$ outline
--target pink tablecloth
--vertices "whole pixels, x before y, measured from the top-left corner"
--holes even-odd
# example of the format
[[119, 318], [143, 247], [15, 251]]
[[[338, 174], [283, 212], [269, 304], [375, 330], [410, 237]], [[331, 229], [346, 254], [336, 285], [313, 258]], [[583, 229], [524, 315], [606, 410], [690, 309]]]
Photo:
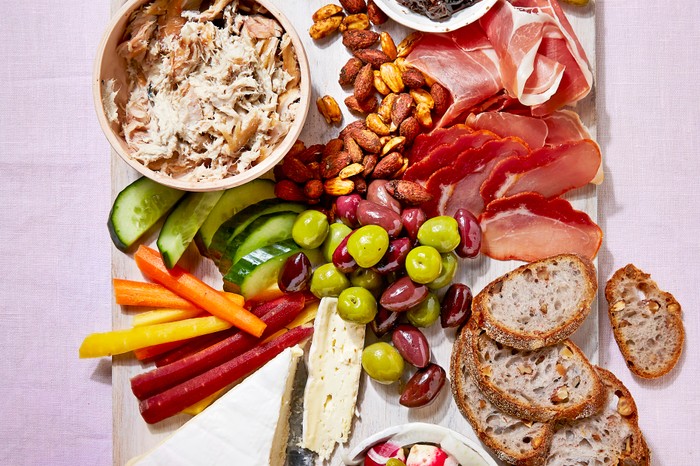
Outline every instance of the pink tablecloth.
[[[110, 328], [110, 241], [104, 224], [109, 210], [109, 148], [96, 122], [91, 100], [90, 76], [94, 52], [108, 17], [108, 2], [38, 1], [5, 3], [0, 20], [0, 254], [0, 340], [3, 352], [0, 362], [0, 465], [106, 465], [111, 463], [111, 401], [109, 360], [77, 360], [77, 347], [85, 334]], [[606, 236], [600, 255], [600, 276], [603, 281], [616, 269], [631, 261], [650, 273], [684, 305], [687, 344], [678, 368], [658, 381], [644, 381], [630, 376], [611, 336], [606, 315], [602, 316], [601, 364], [615, 371], [631, 390], [639, 405], [641, 425], [653, 453], [655, 465], [695, 465], [700, 454], [700, 402], [698, 396], [700, 320], [697, 308], [700, 277], [700, 155], [700, 31], [700, 7], [694, 2], [650, 2], [602, 0], [598, 1], [598, 135], [604, 151], [606, 180], [599, 192], [600, 220]]]

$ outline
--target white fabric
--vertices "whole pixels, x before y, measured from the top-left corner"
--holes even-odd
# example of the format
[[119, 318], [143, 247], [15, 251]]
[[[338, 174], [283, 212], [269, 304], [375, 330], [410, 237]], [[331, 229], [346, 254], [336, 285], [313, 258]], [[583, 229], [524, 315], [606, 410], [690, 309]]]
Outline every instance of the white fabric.
[[[110, 368], [108, 360], [78, 360], [77, 349], [85, 334], [110, 328], [110, 242], [105, 223], [110, 206], [109, 149], [97, 123], [92, 106], [90, 80], [92, 60], [110, 11], [108, 1], [35, 1], [4, 3], [0, 17], [0, 254], [0, 343], [3, 353], [0, 359], [0, 465], [109, 465], [112, 460], [112, 427]], [[599, 217], [606, 237], [600, 255], [601, 286], [614, 270], [630, 262], [651, 273], [663, 288], [675, 294], [683, 308], [688, 341], [678, 368], [658, 381], [637, 380], [626, 368], [611, 335], [606, 314], [601, 315], [601, 363], [618, 374], [636, 398], [642, 427], [653, 454], [655, 465], [695, 465], [700, 454], [700, 400], [698, 387], [700, 326], [698, 288], [700, 281], [700, 52], [700, 6], [694, 2], [645, 2], [633, 0], [598, 1], [598, 136], [605, 155], [606, 180], [599, 190]]]

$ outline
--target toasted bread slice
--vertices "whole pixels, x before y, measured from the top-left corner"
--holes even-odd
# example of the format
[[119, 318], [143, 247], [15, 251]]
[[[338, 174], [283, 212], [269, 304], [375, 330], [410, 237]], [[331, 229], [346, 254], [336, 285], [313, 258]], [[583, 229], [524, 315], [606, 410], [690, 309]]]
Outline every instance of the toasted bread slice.
[[638, 425], [638, 417], [635, 402], [626, 387], [610, 372], [600, 368], [596, 368], [604, 383], [606, 404], [599, 412], [588, 418], [558, 423], [555, 430], [546, 464], [548, 466], [589, 465], [612, 465], [646, 466], [650, 464], [650, 453]]
[[464, 345], [455, 344], [453, 348], [450, 368], [452, 393], [459, 410], [469, 422], [482, 442], [492, 449], [500, 460], [519, 466], [533, 466], [543, 464], [549, 449], [553, 428], [553, 423], [546, 423], [525, 421], [503, 413], [482, 394], [466, 367], [463, 355]]
[[490, 337], [502, 344], [519, 349], [531, 350], [558, 343], [564, 340], [574, 333], [589, 314], [591, 303], [597, 293], [597, 281], [595, 268], [591, 261], [572, 254], [562, 254], [524, 265], [506, 274], [487, 285], [474, 299], [473, 304], [474, 313], [481, 328], [485, 329]]
[[605, 293], [609, 306], [609, 315], [615, 338], [628, 366], [633, 373], [645, 378], [656, 378], [668, 373], [676, 364], [680, 357], [684, 341], [684, 330], [681, 314], [681, 306], [671, 294], [660, 290], [649, 274], [644, 273], [633, 265], [629, 264], [616, 272], [608, 282]]
[[502, 345], [489, 337], [472, 322], [462, 329], [455, 344], [463, 345], [465, 364], [479, 388], [490, 401], [504, 412], [518, 418], [545, 422], [564, 419], [569, 420], [590, 416], [600, 408], [604, 400], [603, 386], [599, 376], [580, 349], [569, 340], [550, 346], [530, 351], [520, 350]]

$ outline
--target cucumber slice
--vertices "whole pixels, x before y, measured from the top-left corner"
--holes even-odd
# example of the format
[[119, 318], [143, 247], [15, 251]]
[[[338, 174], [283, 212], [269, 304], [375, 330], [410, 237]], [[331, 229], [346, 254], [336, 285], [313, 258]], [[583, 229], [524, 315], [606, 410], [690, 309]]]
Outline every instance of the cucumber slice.
[[162, 228], [157, 241], [158, 248], [168, 269], [173, 268], [193, 239], [200, 227], [223, 194], [223, 191], [189, 193], [177, 206], [167, 218]]
[[201, 254], [206, 256], [215, 233], [224, 222], [246, 207], [262, 200], [274, 198], [274, 182], [266, 179], [256, 179], [243, 185], [226, 190], [219, 201], [208, 216], [200, 228], [195, 237], [195, 241]]
[[234, 264], [244, 256], [249, 253], [259, 248], [292, 238], [292, 228], [298, 214], [295, 212], [281, 212], [261, 216], [248, 225], [242, 232], [235, 236], [228, 246], [225, 253], [226, 257]]
[[[303, 204], [281, 201], [275, 198], [262, 201], [247, 207], [236, 214], [220, 226], [213, 238], [208, 251], [208, 255], [218, 266], [220, 261], [225, 255], [228, 244], [251, 223], [261, 216], [273, 213], [286, 212], [302, 212], [306, 208]], [[230, 261], [219, 267], [225, 275], [232, 263]]]
[[117, 195], [109, 215], [108, 228], [113, 243], [120, 250], [126, 251], [155, 224], [184, 196], [186, 192], [167, 187], [159, 184], [146, 177], [141, 177], [126, 187]]
[[322, 255], [318, 249], [307, 250], [303, 249], [290, 239], [260, 248], [247, 254], [234, 264], [224, 278], [224, 290], [239, 292], [247, 299], [251, 299], [264, 292], [276, 284], [279, 273], [287, 258], [296, 252], [303, 251], [309, 258], [312, 263], [319, 263], [323, 261]]

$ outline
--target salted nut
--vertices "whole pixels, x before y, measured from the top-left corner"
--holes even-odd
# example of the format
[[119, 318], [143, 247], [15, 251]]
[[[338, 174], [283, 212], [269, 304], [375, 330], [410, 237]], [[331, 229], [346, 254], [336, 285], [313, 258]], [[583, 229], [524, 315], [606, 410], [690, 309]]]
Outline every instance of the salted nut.
[[390, 35], [386, 32], [382, 32], [380, 36], [380, 43], [382, 51], [392, 60], [395, 60], [397, 57], [397, 49], [395, 44], [393, 40]]
[[617, 405], [617, 410], [620, 415], [625, 417], [629, 416], [634, 413], [634, 408], [629, 398], [623, 396], [619, 398]]
[[398, 44], [397, 49], [397, 57], [402, 58], [408, 56], [413, 49], [417, 42], [422, 36], [422, 33], [416, 31], [412, 33], [407, 36]]
[[381, 94], [386, 96], [391, 93], [391, 89], [387, 85], [382, 78], [379, 70], [374, 70], [374, 86], [377, 91]]
[[395, 137], [391, 137], [383, 146], [381, 153], [385, 155], [393, 151], [402, 152], [406, 141], [406, 138], [403, 136], [399, 136]]
[[418, 121], [422, 126], [426, 128], [430, 128], [433, 124], [430, 109], [426, 104], [422, 103], [417, 105], [415, 110], [414, 115]]
[[336, 124], [342, 122], [342, 114], [338, 104], [332, 96], [327, 95], [317, 99], [316, 104], [318, 109], [321, 114], [325, 119], [328, 124]]
[[313, 22], [318, 22], [329, 18], [342, 12], [344, 10], [341, 6], [333, 4], [329, 4], [322, 7], [315, 12], [312, 16]]
[[370, 113], [366, 118], [366, 124], [369, 130], [380, 136], [388, 136], [392, 132], [389, 126], [388, 126], [383, 122], [381, 117], [376, 113]]
[[339, 28], [341, 32], [348, 30], [364, 30], [369, 29], [370, 24], [369, 19], [367, 15], [363, 13], [357, 14], [352, 14], [345, 17], [342, 21], [342, 23]]
[[[388, 93], [382, 100], [377, 112], [384, 121], [389, 121], [391, 118], [391, 113], [394, 105], [399, 95], [392, 93]], [[379, 73], [376, 70], [375, 73]]]
[[410, 94], [413, 99], [417, 105], [422, 104], [426, 105], [429, 109], [433, 109], [435, 103], [433, 98], [430, 93], [423, 89], [411, 89]]
[[396, 64], [389, 62], [383, 63], [380, 67], [380, 73], [383, 80], [391, 90], [395, 93], [399, 93], [403, 91], [405, 87], [401, 75], [402, 75], [401, 71]]
[[339, 177], [335, 177], [325, 181], [324, 186], [325, 192], [329, 195], [334, 196], [338, 196], [350, 194], [354, 189], [354, 182], [348, 179], [342, 179]]
[[343, 20], [343, 16], [339, 15], [335, 15], [328, 18], [317, 21], [313, 24], [309, 30], [309, 34], [313, 39], [318, 40], [326, 37], [337, 30], [338, 30], [341, 25]]
[[339, 178], [344, 179], [350, 178], [363, 172], [365, 167], [360, 163], [352, 163], [346, 167], [341, 170], [338, 176]]

